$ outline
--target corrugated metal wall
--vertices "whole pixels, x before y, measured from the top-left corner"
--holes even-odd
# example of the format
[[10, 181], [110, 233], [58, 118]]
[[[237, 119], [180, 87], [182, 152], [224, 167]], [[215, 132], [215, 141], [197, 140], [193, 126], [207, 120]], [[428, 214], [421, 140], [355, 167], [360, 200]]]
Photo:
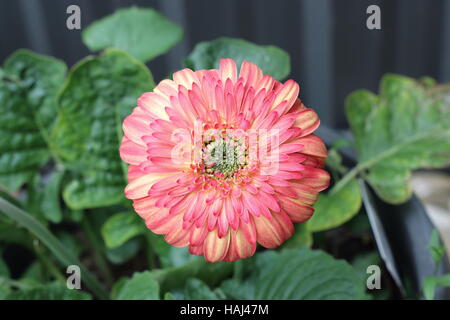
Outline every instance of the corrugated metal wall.
[[[301, 84], [301, 99], [320, 113], [323, 122], [335, 127], [345, 127], [346, 123], [343, 114], [343, 100], [348, 93], [358, 88], [376, 90], [380, 76], [389, 71], [417, 77], [431, 75], [441, 81], [450, 81], [450, 1], [440, 0], [274, 0], [90, 0], [1, 0], [0, 5], [0, 61], [17, 49], [23, 47], [61, 58], [71, 65], [89, 53], [82, 43], [79, 31], [71, 31], [66, 28], [66, 8], [71, 4], [80, 5], [82, 14], [82, 26], [86, 26], [96, 19], [111, 13], [118, 8], [134, 5], [155, 8], [185, 29], [185, 38], [170, 53], [151, 62], [149, 66], [158, 80], [180, 67], [182, 58], [187, 55], [197, 42], [214, 39], [220, 36], [240, 37], [261, 44], [273, 44], [281, 47], [290, 53], [292, 62], [291, 76]], [[382, 30], [367, 30], [366, 25], [366, 8], [373, 3], [381, 7]]]

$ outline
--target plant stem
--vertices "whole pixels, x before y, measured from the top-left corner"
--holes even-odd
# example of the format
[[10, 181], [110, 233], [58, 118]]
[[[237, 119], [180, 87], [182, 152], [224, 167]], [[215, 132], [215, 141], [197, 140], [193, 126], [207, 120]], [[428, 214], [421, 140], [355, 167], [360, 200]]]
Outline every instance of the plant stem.
[[64, 267], [71, 265], [77, 265], [80, 267], [82, 274], [82, 279], [90, 290], [100, 299], [108, 299], [109, 295], [102, 285], [80, 261], [45, 227], [31, 215], [23, 210], [15, 206], [0, 196], [0, 211], [2, 212], [15, 221], [20, 225], [28, 230], [45, 245], [51, 251]]
[[92, 228], [91, 224], [87, 215], [85, 215], [82, 220], [81, 226], [83, 231], [93, 248], [94, 257], [96, 264], [104, 276], [106, 281], [107, 281], [108, 285], [112, 285], [113, 281], [113, 277], [112, 272], [102, 253], [103, 249], [101, 245], [98, 240], [98, 238], [94, 232]]
[[51, 260], [43, 252], [41, 246], [40, 248], [39, 240], [35, 239], [33, 241], [33, 245], [35, 253], [37, 257], [41, 262], [44, 268], [50, 272], [55, 278], [57, 280], [63, 283], [65, 283], [66, 279], [65, 278], [61, 273], [60, 271]]
[[358, 165], [354, 167], [343, 176], [333, 187], [329, 192], [330, 194], [334, 194], [341, 190], [344, 187], [354, 178], [363, 170], [366, 169], [362, 166]]
[[338, 181], [330, 191], [330, 194], [333, 194], [339, 191], [360, 173], [366, 170], [387, 158], [401, 151], [405, 147], [418, 141], [425, 138], [434, 136], [436, 134], [449, 134], [450, 130], [437, 129], [426, 132], [417, 134], [406, 140], [402, 142], [384, 150], [384, 151], [373, 157], [368, 160], [361, 162], [356, 166], [349, 171], [342, 179]]

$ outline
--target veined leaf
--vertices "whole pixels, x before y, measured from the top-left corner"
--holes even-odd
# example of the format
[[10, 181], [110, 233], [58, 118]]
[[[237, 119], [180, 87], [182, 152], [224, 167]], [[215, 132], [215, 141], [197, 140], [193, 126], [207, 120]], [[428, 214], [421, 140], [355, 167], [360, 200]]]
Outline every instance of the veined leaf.
[[116, 300], [160, 300], [159, 285], [150, 272], [146, 271], [147, 272], [134, 273], [131, 279], [126, 280], [121, 283], [117, 293]]
[[63, 61], [50, 57], [40, 55], [25, 49], [20, 49], [5, 60], [4, 66], [4, 70], [8, 77], [12, 77], [21, 83], [26, 93], [27, 106], [34, 115], [36, 122], [44, 137], [47, 138], [56, 117], [57, 112], [56, 97], [64, 82], [67, 68]]
[[57, 282], [52, 283], [38, 286], [34, 288], [21, 290], [13, 291], [6, 296], [5, 300], [88, 300], [92, 299], [91, 295], [87, 293], [83, 292], [79, 290], [73, 290], [69, 289], [64, 285]]
[[236, 61], [238, 68], [244, 60], [254, 63], [260, 67], [264, 72], [272, 76], [277, 80], [281, 80], [288, 76], [290, 72], [290, 57], [285, 51], [275, 46], [260, 46], [242, 39], [230, 38], [219, 38], [215, 40], [207, 42], [201, 42], [197, 44], [192, 52], [185, 60], [185, 65], [193, 70], [208, 69], [218, 69], [221, 58], [231, 58]]
[[73, 179], [65, 188], [63, 194], [64, 200], [71, 209], [79, 209], [92, 208], [116, 204], [122, 202], [124, 198], [123, 193], [125, 182], [118, 150], [121, 137], [117, 128], [117, 124], [122, 122], [124, 115], [129, 114], [136, 103], [137, 98], [144, 92], [152, 90], [154, 86], [152, 75], [144, 65], [124, 52], [110, 48], [98, 57], [88, 57], [73, 68], [59, 97], [59, 118], [52, 134], [52, 143], [57, 153], [68, 168], [72, 171]]
[[202, 281], [197, 279], [192, 278], [187, 280], [186, 285], [184, 291], [184, 300], [219, 300], [223, 298], [219, 293], [212, 290]]
[[122, 245], [127, 241], [145, 231], [145, 226], [142, 220], [138, 215], [133, 212], [124, 212], [115, 214], [109, 218], [104, 224], [101, 231], [102, 235], [107, 247], [112, 248], [118, 247]]
[[95, 51], [110, 48], [117, 48], [125, 51], [142, 62], [146, 62], [166, 52], [182, 38], [183, 31], [179, 26], [174, 24], [159, 13], [153, 9], [132, 7], [133, 8], [119, 9], [113, 14], [106, 17], [95, 22], [86, 28], [82, 34], [83, 41], [89, 49]]
[[227, 280], [222, 284], [221, 288], [227, 296], [236, 299], [276, 300], [343, 299], [360, 299], [364, 297], [365, 287], [357, 272], [346, 262], [342, 260], [336, 260], [324, 252], [307, 249], [300, 250], [268, 251], [260, 253], [253, 257], [254, 263], [252, 271], [248, 277], [241, 282], [235, 279]]
[[361, 207], [362, 201], [360, 188], [356, 179], [352, 179], [351, 181], [336, 193], [321, 193], [317, 201], [314, 206], [315, 211], [314, 214], [307, 223], [310, 231], [315, 232], [321, 231], [337, 227], [348, 221], [358, 213]]
[[0, 184], [12, 191], [17, 190], [20, 186], [29, 181], [37, 170], [49, 160], [49, 153], [46, 141], [48, 131], [55, 117], [55, 98], [64, 78], [66, 71], [66, 67], [63, 62], [55, 59], [38, 55], [26, 50], [18, 50], [6, 60], [4, 65], [3, 76], [0, 81]]
[[225, 262], [209, 263], [202, 259], [195, 259], [181, 266], [161, 269], [158, 269], [151, 271], [153, 277], [157, 280], [160, 285], [162, 293], [175, 289], [180, 289], [184, 288], [187, 279], [192, 278], [196, 278], [203, 281], [210, 286], [214, 286], [227, 277], [232, 273], [234, 264], [230, 262]]
[[409, 199], [412, 193], [408, 180], [413, 169], [435, 167], [442, 167], [450, 163], [450, 109], [441, 96], [431, 94], [419, 83], [409, 78], [396, 75], [385, 75], [381, 81], [379, 97], [365, 90], [359, 90], [351, 94], [346, 100], [346, 113], [355, 140], [358, 153], [358, 165], [352, 173], [366, 171], [366, 179], [380, 197], [385, 201], [391, 203], [401, 203]]

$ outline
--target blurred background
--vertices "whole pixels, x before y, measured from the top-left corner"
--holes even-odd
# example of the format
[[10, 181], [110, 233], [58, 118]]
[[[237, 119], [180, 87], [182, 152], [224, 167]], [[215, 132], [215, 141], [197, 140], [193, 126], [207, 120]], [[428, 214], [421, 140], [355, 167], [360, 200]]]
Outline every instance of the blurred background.
[[[343, 1], [321, 0], [233, 0], [221, 1], [199, 0], [108, 0], [100, 1], [78, 0], [17, 0], [0, 2], [0, 60], [2, 61], [17, 48], [26, 48], [62, 59], [70, 66], [88, 54], [88, 49], [82, 44], [79, 30], [67, 30], [66, 25], [66, 8], [72, 4], [80, 5], [82, 29], [93, 21], [114, 12], [117, 8], [135, 5], [154, 8], [185, 29], [184, 40], [167, 54], [152, 61], [149, 66], [158, 82], [171, 72], [180, 69], [182, 60], [193, 48], [196, 43], [222, 36], [239, 37], [263, 45], [269, 44], [281, 47], [290, 54], [292, 67], [290, 77], [299, 82], [302, 89], [300, 95], [305, 104], [317, 110], [323, 123], [336, 128], [346, 128], [346, 122], [343, 112], [343, 102], [348, 93], [358, 88], [377, 89], [380, 76], [388, 71], [418, 78], [425, 75], [434, 77], [440, 82], [450, 81], [450, 1], [440, 0], [347, 0]], [[373, 4], [380, 6], [382, 30], [370, 30], [366, 28], [366, 8]]]

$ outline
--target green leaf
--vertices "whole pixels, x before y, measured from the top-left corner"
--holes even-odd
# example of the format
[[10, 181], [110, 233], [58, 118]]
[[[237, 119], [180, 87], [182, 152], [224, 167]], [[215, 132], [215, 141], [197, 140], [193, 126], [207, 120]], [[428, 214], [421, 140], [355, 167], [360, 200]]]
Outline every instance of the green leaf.
[[95, 51], [107, 48], [116, 48], [126, 51], [131, 55], [141, 61], [146, 62], [166, 52], [178, 42], [181, 40], [183, 33], [182, 29], [168, 20], [155, 10], [132, 7], [133, 8], [119, 9], [115, 13], [93, 23], [84, 30], [82, 34], [83, 41], [89, 49]]
[[55, 97], [63, 82], [66, 70], [64, 63], [55, 59], [38, 55], [26, 50], [18, 50], [4, 62], [4, 78], [0, 80], [0, 111], [1, 115], [0, 122], [0, 184], [13, 192], [25, 183], [31, 180], [35, 172], [49, 160], [49, 154], [46, 141], [48, 131], [55, 116]]
[[102, 235], [107, 247], [112, 248], [119, 247], [132, 238], [138, 235], [143, 233], [145, 231], [144, 224], [142, 220], [138, 215], [133, 212], [124, 212], [115, 214], [109, 218], [104, 224], [101, 231]]
[[131, 239], [118, 247], [106, 249], [106, 255], [109, 260], [115, 264], [120, 264], [124, 263], [134, 257], [142, 247], [142, 242], [140, 238]]
[[312, 246], [313, 242], [313, 238], [311, 230], [309, 228], [308, 223], [299, 223], [295, 225], [295, 232], [282, 246], [282, 248], [291, 249], [305, 248], [309, 248]]
[[13, 78], [20, 82], [25, 90], [27, 104], [29, 109], [34, 115], [36, 122], [44, 137], [47, 138], [56, 117], [57, 106], [56, 101], [56, 97], [63, 84], [67, 70], [65, 63], [63, 61], [50, 57], [39, 55], [28, 50], [20, 49], [5, 60], [4, 69], [8, 76]]
[[351, 94], [346, 101], [346, 113], [355, 140], [358, 153], [358, 165], [343, 182], [348, 182], [349, 178], [360, 172], [366, 171], [366, 179], [381, 199], [387, 202], [395, 204], [404, 202], [410, 198], [412, 193], [408, 180], [413, 169], [433, 167], [437, 168], [446, 166], [450, 161], [450, 109], [441, 96], [431, 94], [419, 83], [409, 78], [396, 75], [385, 75], [381, 81], [379, 97], [365, 90], [359, 90]]
[[13, 291], [4, 299], [9, 300], [89, 300], [93, 298], [89, 294], [79, 290], [73, 289], [69, 289], [64, 285], [60, 283], [54, 282], [45, 285], [37, 286], [36, 288]]
[[164, 295], [164, 300], [176, 300], [174, 296], [169, 292], [166, 292]]
[[215, 40], [207, 42], [201, 42], [197, 44], [192, 52], [185, 60], [185, 65], [194, 70], [219, 68], [220, 58], [232, 58], [236, 62], [238, 69], [244, 60], [254, 63], [260, 67], [264, 73], [268, 74], [279, 80], [286, 78], [290, 72], [290, 56], [283, 50], [274, 46], [260, 46], [242, 39], [228, 38], [219, 38]]
[[74, 67], [59, 97], [59, 117], [52, 135], [52, 140], [56, 151], [66, 166], [72, 171], [73, 177], [70, 183], [64, 188], [63, 197], [69, 207], [76, 210], [80, 209], [101, 207], [121, 203], [124, 199], [123, 190], [125, 186], [125, 182], [118, 150], [121, 137], [121, 129], [116, 125], [122, 122], [123, 116], [129, 114], [136, 103], [137, 98], [144, 92], [152, 90], [154, 86], [152, 75], [145, 66], [122, 51], [110, 49], [97, 57], [88, 57]]
[[153, 270], [151, 273], [160, 285], [162, 293], [175, 289], [183, 289], [187, 279], [192, 278], [196, 278], [203, 281], [210, 286], [215, 286], [230, 275], [232, 273], [234, 264], [229, 262], [208, 263], [203, 259], [196, 259], [181, 266], [169, 268]]
[[321, 193], [317, 201], [314, 206], [315, 211], [313, 216], [308, 222], [309, 229], [313, 232], [317, 232], [337, 227], [348, 221], [358, 213], [360, 209], [362, 201], [360, 189], [357, 180], [353, 179], [338, 192], [330, 194]]
[[61, 241], [60, 241], [44, 226], [31, 215], [7, 201], [4, 198], [0, 197], [0, 212], [1, 212], [21, 226], [25, 228], [30, 232], [48, 248], [61, 263], [63, 266], [74, 265], [79, 265], [83, 276], [83, 282], [100, 298], [106, 299], [107, 295], [103, 287], [87, 268], [80, 262], [74, 254], [65, 247]]
[[61, 207], [60, 196], [61, 183], [64, 175], [64, 171], [60, 170], [54, 170], [46, 186], [44, 191], [44, 195], [41, 207], [44, 215], [48, 220], [54, 223], [58, 223], [61, 222], [63, 216]]
[[[34, 178], [28, 187], [27, 204], [27, 209], [31, 212], [37, 215], [37, 217], [50, 221], [54, 223], [58, 223], [62, 221], [62, 212], [60, 200], [60, 186], [64, 174], [63, 171], [56, 170], [51, 173], [50, 178], [44, 178], [38, 174]], [[49, 181], [44, 182], [45, 180]]]
[[196, 279], [191, 278], [187, 280], [184, 292], [184, 296], [185, 300], [219, 300], [220, 298], [218, 294], [210, 289], [203, 281]]
[[227, 296], [236, 299], [249, 299], [286, 300], [359, 299], [364, 297], [365, 287], [358, 274], [348, 263], [342, 260], [336, 260], [324, 252], [306, 249], [299, 250], [267, 251], [253, 256], [254, 265], [249, 276], [242, 282], [233, 279], [223, 282], [221, 288]]
[[431, 255], [436, 266], [440, 263], [442, 259], [445, 254], [445, 248], [441, 242], [439, 233], [435, 228], [432, 232], [429, 243], [428, 244], [428, 248], [430, 255]]
[[426, 277], [423, 283], [423, 291], [424, 295], [427, 300], [432, 300], [434, 299], [435, 291], [437, 287], [450, 287], [450, 274], [449, 274], [439, 277]]
[[117, 295], [116, 300], [160, 300], [159, 285], [150, 272], [146, 271], [147, 272], [135, 273], [133, 274], [132, 278], [124, 282], [121, 286]]
[[0, 277], [7, 278], [11, 277], [10, 276], [10, 272], [8, 266], [1, 256], [1, 251], [0, 254]]
[[190, 254], [187, 247], [177, 248], [169, 244], [165, 241], [163, 236], [155, 234], [149, 231], [146, 234], [151, 244], [152, 250], [155, 251], [159, 259], [162, 268], [174, 267], [178, 267], [183, 265], [190, 261], [203, 258]]

